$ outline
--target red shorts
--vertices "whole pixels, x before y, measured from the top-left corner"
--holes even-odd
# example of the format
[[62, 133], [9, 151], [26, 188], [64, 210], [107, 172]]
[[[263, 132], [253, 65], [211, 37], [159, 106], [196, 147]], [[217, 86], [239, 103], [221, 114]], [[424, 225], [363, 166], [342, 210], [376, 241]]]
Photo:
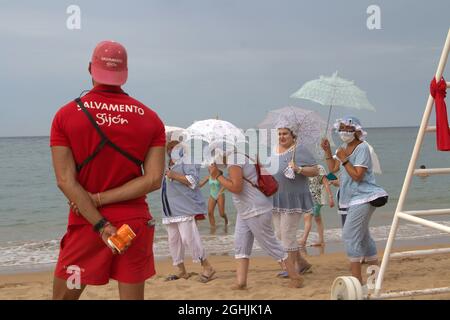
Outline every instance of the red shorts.
[[196, 215], [195, 216], [195, 220], [205, 220], [205, 214], [198, 214]]
[[71, 272], [66, 269], [70, 266], [77, 266], [80, 270], [81, 279], [80, 283], [88, 285], [100, 285], [107, 284], [110, 278], [123, 283], [140, 283], [153, 276], [155, 272], [153, 250], [154, 226], [150, 226], [147, 219], [135, 219], [112, 224], [118, 229], [124, 223], [129, 225], [136, 235], [131, 245], [123, 255], [113, 254], [110, 248], [104, 243], [99, 234], [94, 232], [92, 225], [75, 225], [69, 226], [66, 233], [61, 241], [59, 257], [55, 270], [55, 277], [67, 280], [71, 276]]

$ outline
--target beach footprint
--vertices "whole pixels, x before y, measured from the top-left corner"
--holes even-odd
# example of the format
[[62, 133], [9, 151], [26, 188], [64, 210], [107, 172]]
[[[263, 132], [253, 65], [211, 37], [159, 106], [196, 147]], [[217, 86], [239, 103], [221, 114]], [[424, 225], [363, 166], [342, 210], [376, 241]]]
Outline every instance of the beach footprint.
[[5, 284], [0, 284], [0, 289], [15, 288], [26, 286], [26, 284], [22, 283], [3, 283]]

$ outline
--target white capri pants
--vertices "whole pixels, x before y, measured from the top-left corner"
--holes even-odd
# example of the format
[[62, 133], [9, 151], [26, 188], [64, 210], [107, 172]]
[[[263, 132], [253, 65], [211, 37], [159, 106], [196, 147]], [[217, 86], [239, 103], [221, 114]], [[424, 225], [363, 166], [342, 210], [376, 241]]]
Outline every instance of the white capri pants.
[[286, 213], [282, 213], [273, 211], [273, 221], [276, 237], [280, 239], [282, 244], [285, 251], [295, 251], [299, 250], [299, 245], [297, 239], [297, 232], [301, 218], [303, 212]]
[[206, 253], [203, 247], [198, 229], [194, 217], [191, 220], [167, 224], [166, 226], [168, 233], [169, 250], [173, 261], [174, 266], [178, 265], [184, 262], [185, 248], [189, 249], [191, 250], [193, 262], [199, 263], [206, 258]]
[[276, 239], [271, 221], [272, 217], [271, 211], [246, 219], [242, 219], [238, 213], [237, 216], [235, 230], [235, 259], [249, 258], [251, 254], [255, 237], [259, 245], [269, 256], [280, 262], [286, 259], [287, 255], [284, 251], [280, 242]]

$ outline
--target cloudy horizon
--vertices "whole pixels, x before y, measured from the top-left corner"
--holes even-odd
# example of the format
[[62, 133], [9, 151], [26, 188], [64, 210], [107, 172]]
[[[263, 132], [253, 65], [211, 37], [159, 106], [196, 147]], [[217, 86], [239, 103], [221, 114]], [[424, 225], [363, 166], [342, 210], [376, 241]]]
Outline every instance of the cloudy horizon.
[[[346, 108], [334, 108], [332, 118], [354, 113], [366, 127], [419, 127], [428, 96], [429, 83], [435, 72], [448, 30], [450, 5], [449, 1], [377, 1], [353, 0], [345, 2], [345, 6], [335, 1], [250, 1], [220, 0], [135, 1], [125, 4], [118, 1], [83, 1], [0, 2], [0, 37], [2, 41], [0, 82], [2, 93], [0, 136], [48, 136], [51, 120], [59, 108], [90, 87], [91, 82], [87, 68], [94, 45], [103, 39], [114, 39], [126, 45], [129, 57], [129, 79], [124, 90], [157, 112], [167, 125], [186, 127], [196, 120], [218, 117], [245, 129], [255, 127], [270, 110], [290, 105], [318, 111], [326, 118], [328, 109], [315, 103], [288, 97], [307, 81], [338, 71], [340, 76], [354, 81], [366, 93], [377, 112], [357, 111]], [[81, 30], [69, 30], [66, 25], [68, 5], [77, 4], [81, 10]], [[377, 4], [381, 10], [381, 30], [369, 30], [366, 25], [368, 5]]]

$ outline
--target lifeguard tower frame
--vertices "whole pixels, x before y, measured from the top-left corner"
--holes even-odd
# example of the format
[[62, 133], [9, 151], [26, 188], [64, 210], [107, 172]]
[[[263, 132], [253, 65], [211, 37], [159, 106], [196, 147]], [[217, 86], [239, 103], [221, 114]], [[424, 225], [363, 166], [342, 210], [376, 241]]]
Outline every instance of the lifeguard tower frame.
[[[450, 214], [450, 209], [432, 209], [426, 210], [404, 211], [404, 206], [406, 198], [412, 179], [413, 175], [417, 175], [426, 174], [430, 175], [445, 174], [450, 174], [450, 168], [416, 169], [417, 161], [425, 133], [436, 132], [436, 127], [428, 125], [434, 102], [434, 99], [430, 93], [426, 106], [409, 164], [394, 216], [379, 272], [376, 277], [375, 287], [372, 293], [365, 293], [358, 279], [351, 277], [338, 277], [333, 283], [331, 295], [332, 299], [352, 300], [367, 299], [384, 299], [433, 294], [444, 293], [450, 292], [450, 287], [434, 288], [397, 292], [381, 293], [382, 284], [387, 267], [390, 259], [423, 255], [450, 253], [450, 248], [444, 248], [391, 253], [393, 243], [395, 239], [400, 219], [425, 226], [445, 232], [450, 234], [450, 227], [420, 217], [443, 215]], [[450, 30], [449, 28], [445, 44], [439, 62], [437, 70], [435, 75], [436, 81], [440, 80], [446, 65], [450, 48]], [[450, 88], [450, 82], [447, 82], [447, 88]]]

